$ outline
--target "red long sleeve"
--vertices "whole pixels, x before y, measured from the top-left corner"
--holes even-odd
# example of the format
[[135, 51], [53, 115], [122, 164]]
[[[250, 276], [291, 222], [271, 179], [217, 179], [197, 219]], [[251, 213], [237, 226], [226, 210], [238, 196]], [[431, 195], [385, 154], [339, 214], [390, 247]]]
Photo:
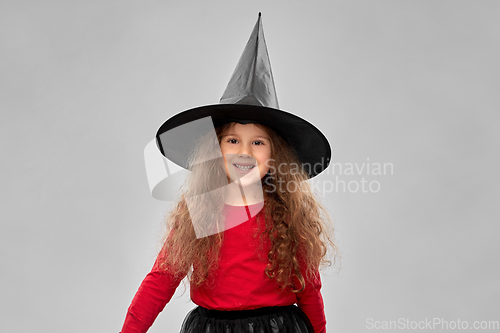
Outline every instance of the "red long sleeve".
[[[307, 315], [313, 326], [315, 333], [326, 333], [326, 321], [323, 300], [320, 289], [322, 285], [318, 270], [313, 280], [306, 280], [306, 288], [300, 293], [295, 294], [290, 291], [280, 294], [276, 292], [276, 282], [268, 278], [264, 272], [267, 265], [267, 255], [270, 249], [270, 243], [266, 241], [265, 246], [259, 250], [259, 238], [253, 237], [254, 231], [258, 227], [256, 217], [249, 220], [225, 231], [225, 238], [220, 251], [219, 269], [215, 271], [210, 284], [214, 283], [214, 288], [201, 287], [195, 290], [191, 285], [191, 300], [196, 304], [210, 309], [225, 310], [234, 310], [253, 309], [269, 306], [285, 306], [297, 303], [298, 307]], [[176, 281], [167, 273], [158, 270], [159, 257], [150, 273], [144, 279], [129, 308], [126, 317], [121, 333], [145, 333], [165, 306], [171, 299], [182, 279]], [[228, 222], [237, 220], [241, 213], [246, 214], [245, 208], [237, 206], [226, 206]], [[302, 274], [306, 278], [304, 270]]]
[[158, 257], [151, 271], [142, 282], [129, 307], [121, 333], [146, 333], [158, 315], [173, 296], [177, 287], [183, 279], [174, 280], [166, 273], [158, 269], [158, 265], [159, 257]]
[[[128, 309], [124, 324], [120, 333], [145, 333], [153, 323], [158, 315], [164, 308], [171, 299], [182, 279], [175, 279], [169, 273], [159, 269], [159, 264], [165, 253], [162, 250], [156, 259], [151, 271], [146, 275], [134, 297]], [[170, 239], [174, 233], [172, 229], [168, 237]]]
[[306, 280], [306, 286], [303, 292], [297, 294], [297, 304], [301, 310], [303, 310], [310, 320], [313, 326], [315, 333], [326, 333], [326, 319], [324, 311], [324, 305], [322, 295], [320, 290], [322, 286], [320, 275], [319, 271], [317, 271], [314, 279], [309, 281]]

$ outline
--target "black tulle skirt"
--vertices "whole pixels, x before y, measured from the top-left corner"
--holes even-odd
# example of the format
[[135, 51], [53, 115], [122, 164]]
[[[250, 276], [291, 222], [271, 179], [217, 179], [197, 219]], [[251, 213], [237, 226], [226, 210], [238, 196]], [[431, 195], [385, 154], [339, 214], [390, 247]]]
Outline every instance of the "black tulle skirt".
[[306, 314], [299, 308], [295, 305], [271, 307], [265, 307], [252, 310], [228, 311], [211, 310], [200, 306], [198, 306], [189, 312], [183, 322], [180, 333], [286, 333], [314, 333], [312, 325]]

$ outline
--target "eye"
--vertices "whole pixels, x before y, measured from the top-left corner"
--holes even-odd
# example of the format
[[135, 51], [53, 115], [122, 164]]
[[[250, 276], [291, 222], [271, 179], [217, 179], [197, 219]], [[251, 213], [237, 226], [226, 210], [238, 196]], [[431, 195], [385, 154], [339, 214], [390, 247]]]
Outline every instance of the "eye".
[[231, 138], [227, 140], [227, 142], [232, 143], [237, 143], [238, 140], [233, 138]]
[[254, 141], [254, 143], [256, 143], [258, 145], [262, 145], [265, 143], [261, 141]]

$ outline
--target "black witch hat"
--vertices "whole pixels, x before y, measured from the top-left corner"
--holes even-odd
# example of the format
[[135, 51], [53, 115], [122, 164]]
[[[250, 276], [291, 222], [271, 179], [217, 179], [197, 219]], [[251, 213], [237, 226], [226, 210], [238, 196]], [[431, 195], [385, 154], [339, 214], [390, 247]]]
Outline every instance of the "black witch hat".
[[[328, 140], [319, 129], [306, 120], [293, 114], [279, 109], [278, 101], [262, 26], [261, 13], [258, 19], [219, 104], [201, 106], [178, 113], [167, 120], [160, 126], [156, 134], [156, 146], [165, 158], [184, 169], [188, 169], [190, 152], [198, 139], [194, 133], [199, 133], [200, 138], [207, 123], [199, 120], [211, 119], [214, 128], [229, 122], [235, 122], [243, 124], [252, 123], [257, 123], [270, 127], [286, 141], [295, 151], [302, 165], [311, 179], [328, 167], [331, 155], [331, 150]], [[191, 126], [189, 130], [180, 130], [187, 125]], [[201, 126], [198, 131], [196, 126]], [[150, 185], [153, 191], [152, 181]]]

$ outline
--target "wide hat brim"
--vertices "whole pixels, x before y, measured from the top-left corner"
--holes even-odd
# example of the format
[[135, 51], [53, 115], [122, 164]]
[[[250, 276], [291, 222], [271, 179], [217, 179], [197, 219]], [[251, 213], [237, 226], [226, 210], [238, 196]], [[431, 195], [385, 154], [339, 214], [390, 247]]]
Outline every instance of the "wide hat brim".
[[168, 140], [164, 134], [183, 125], [190, 123], [194, 124], [202, 118], [211, 117], [214, 128], [229, 122], [235, 122], [244, 124], [251, 123], [257, 123], [270, 127], [287, 142], [295, 152], [305, 172], [312, 178], [318, 175], [329, 166], [331, 155], [331, 148], [327, 138], [317, 127], [300, 117], [282, 110], [264, 106], [241, 104], [215, 104], [198, 107], [184, 111], [173, 116], [164, 122], [157, 131], [156, 136], [157, 147], [166, 158], [185, 169], [188, 169], [190, 154], [193, 150], [195, 143], [204, 133], [192, 128], [188, 131], [175, 131], [175, 136], [168, 136]]

